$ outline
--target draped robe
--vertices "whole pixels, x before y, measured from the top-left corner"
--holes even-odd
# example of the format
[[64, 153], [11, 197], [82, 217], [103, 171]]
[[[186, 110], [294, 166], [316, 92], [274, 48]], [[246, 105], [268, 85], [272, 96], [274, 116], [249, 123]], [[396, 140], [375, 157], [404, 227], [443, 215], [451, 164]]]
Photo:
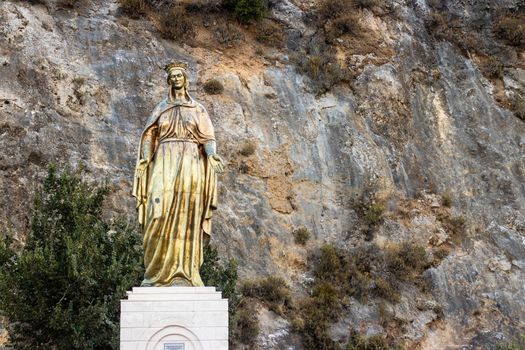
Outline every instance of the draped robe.
[[[209, 240], [211, 233], [211, 223], [212, 211], [216, 208], [217, 186], [217, 176], [209, 164], [202, 145], [209, 141], [214, 141], [214, 130], [205, 108], [190, 98], [186, 103], [171, 103], [169, 99], [164, 100], [157, 105], [147, 123], [141, 137], [134, 180], [133, 193], [137, 200], [139, 219], [144, 235], [143, 241], [145, 272], [143, 286], [170, 286], [174, 285], [203, 286], [199, 271], [203, 261], [203, 243]], [[148, 162], [145, 172], [139, 172], [139, 164], [144, 160]]]

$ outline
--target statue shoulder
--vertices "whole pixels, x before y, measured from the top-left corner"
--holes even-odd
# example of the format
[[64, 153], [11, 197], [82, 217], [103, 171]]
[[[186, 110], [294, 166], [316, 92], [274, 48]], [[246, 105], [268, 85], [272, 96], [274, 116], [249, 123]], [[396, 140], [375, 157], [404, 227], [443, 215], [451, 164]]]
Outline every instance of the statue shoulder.
[[153, 110], [147, 121], [146, 125], [146, 129], [154, 123], [155, 123], [159, 116], [168, 106], [168, 104], [167, 99], [164, 99], [158, 103]]
[[194, 100], [195, 106], [197, 110], [199, 113], [203, 113], [207, 114], [207, 111], [205, 107], [199, 102]]
[[168, 105], [168, 101], [167, 99], [163, 99], [158, 103], [157, 104], [153, 110], [152, 115], [155, 115], [163, 111]]

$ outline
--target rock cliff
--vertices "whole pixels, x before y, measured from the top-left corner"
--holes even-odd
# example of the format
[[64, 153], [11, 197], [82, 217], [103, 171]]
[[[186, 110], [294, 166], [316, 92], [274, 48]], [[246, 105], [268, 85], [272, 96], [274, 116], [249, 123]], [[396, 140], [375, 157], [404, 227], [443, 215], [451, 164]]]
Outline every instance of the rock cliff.
[[[392, 332], [377, 315], [384, 308], [403, 324], [394, 336], [409, 349], [494, 348], [496, 343], [525, 332], [525, 126], [513, 101], [525, 95], [525, 52], [522, 46], [512, 46], [496, 37], [491, 26], [503, 12], [524, 11], [523, 2], [393, 0], [386, 7], [354, 8], [361, 35], [342, 35], [331, 41], [352, 76], [319, 93], [314, 79], [300, 69], [294, 56], [318, 34], [310, 16], [320, 4], [312, 0], [283, 0], [276, 2], [267, 16], [284, 28], [285, 45], [275, 48], [254, 40], [258, 27], [234, 24], [231, 30], [243, 34], [233, 46], [222, 46], [212, 34], [215, 23], [200, 25], [207, 19], [194, 15], [199, 24], [194, 40], [164, 40], [158, 33], [155, 20], [127, 18], [114, 0], [83, 1], [72, 10], [51, 2], [36, 4], [11, 0], [0, 2], [0, 192], [0, 223], [22, 237], [28, 226], [32, 194], [50, 161], [85, 165], [89, 178], [110, 181], [112, 191], [108, 208], [113, 212], [135, 215], [130, 192], [138, 138], [150, 111], [167, 92], [161, 65], [172, 59], [183, 59], [191, 64], [191, 94], [206, 106], [216, 129], [218, 148], [228, 167], [220, 182], [220, 207], [214, 220], [214, 242], [224, 257], [235, 257], [240, 263], [240, 275], [243, 279], [272, 274], [285, 278], [296, 295], [304, 294], [309, 275], [308, 255], [326, 241], [346, 249], [371, 241], [383, 248], [393, 243], [412, 242], [423, 245], [435, 263], [423, 273], [430, 282], [431, 290], [402, 289], [399, 303], [349, 301], [344, 316], [330, 328], [332, 338], [343, 340], [350, 328], [369, 334]], [[257, 343], [264, 349], [301, 348], [287, 320], [265, 309], [259, 316], [263, 327]], [[358, 207], [381, 203], [386, 209], [379, 224], [367, 223]], [[294, 244], [293, 230], [304, 226], [313, 234], [305, 246]], [[217, 79], [224, 88], [222, 94], [208, 95], [202, 86], [209, 79]], [[497, 75], [485, 73], [498, 64], [502, 65]], [[438, 260], [436, 252], [447, 250]], [[464, 227], [458, 234], [453, 225]]]

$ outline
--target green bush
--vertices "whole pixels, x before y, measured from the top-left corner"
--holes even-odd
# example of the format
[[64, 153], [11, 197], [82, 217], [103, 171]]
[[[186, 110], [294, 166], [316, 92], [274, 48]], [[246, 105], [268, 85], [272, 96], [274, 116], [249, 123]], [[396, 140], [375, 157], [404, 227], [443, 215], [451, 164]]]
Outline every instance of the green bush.
[[305, 245], [306, 243], [309, 239], [311, 235], [309, 231], [306, 227], [301, 227], [293, 231], [294, 241], [297, 244], [301, 245]]
[[340, 279], [339, 272], [344, 271], [343, 264], [344, 264], [342, 256], [340, 256], [340, 252], [334, 246], [329, 244], [324, 244], [320, 249], [319, 255], [315, 258], [313, 270], [313, 273], [316, 278], [320, 280], [325, 280], [334, 282]]
[[50, 167], [42, 187], [37, 193], [33, 205], [31, 226], [26, 245], [18, 255], [13, 252], [9, 238], [0, 240], [0, 308], [10, 321], [10, 337], [17, 349], [119, 349], [119, 312], [120, 300], [129, 288], [140, 283], [143, 274], [142, 267], [141, 239], [134, 228], [122, 219], [110, 223], [103, 218], [102, 206], [108, 191], [107, 187], [90, 184], [82, 180], [79, 174], [67, 169], [59, 173], [55, 167]]
[[243, 300], [238, 306], [238, 310], [234, 315], [230, 317], [230, 335], [229, 339], [232, 349], [236, 343], [241, 343], [249, 346], [253, 346], [260, 330], [257, 315], [257, 311], [255, 308], [256, 302], [249, 298]]
[[259, 20], [263, 18], [267, 11], [267, 3], [263, 0], [235, 0], [234, 3], [235, 3], [233, 11], [235, 16], [239, 21], [243, 23], [247, 23], [253, 20]]
[[209, 243], [204, 249], [203, 263], [200, 269], [201, 278], [206, 286], [213, 286], [217, 288], [217, 290], [221, 291], [224, 298], [228, 298], [229, 302], [229, 310], [230, 318], [234, 316], [238, 302], [238, 295], [236, 291], [236, 287], [238, 275], [237, 272], [237, 263], [235, 259], [230, 259], [224, 264], [220, 263], [217, 249]]

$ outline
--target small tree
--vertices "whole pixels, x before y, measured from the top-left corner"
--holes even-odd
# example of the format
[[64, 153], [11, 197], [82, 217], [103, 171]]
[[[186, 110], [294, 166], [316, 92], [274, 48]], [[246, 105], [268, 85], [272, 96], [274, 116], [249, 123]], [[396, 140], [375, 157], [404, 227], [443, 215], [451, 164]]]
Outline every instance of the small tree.
[[135, 229], [121, 218], [110, 223], [102, 217], [102, 204], [108, 192], [108, 187], [90, 184], [82, 180], [79, 174], [67, 169], [60, 173], [51, 165], [41, 190], [37, 192], [33, 207], [31, 227], [25, 247], [19, 254], [14, 252], [9, 236], [0, 240], [0, 310], [9, 318], [11, 339], [18, 349], [117, 349], [119, 342], [119, 301], [130, 287], [139, 284], [143, 274], [140, 241]]
[[200, 269], [200, 273], [203, 281], [206, 286], [215, 286], [218, 290], [222, 292], [223, 297], [229, 299], [229, 313], [231, 317], [234, 313], [235, 315], [238, 298], [236, 290], [237, 278], [237, 262], [233, 259], [228, 260], [227, 264], [221, 265], [220, 263], [217, 249], [209, 243], [204, 249], [204, 260]]

